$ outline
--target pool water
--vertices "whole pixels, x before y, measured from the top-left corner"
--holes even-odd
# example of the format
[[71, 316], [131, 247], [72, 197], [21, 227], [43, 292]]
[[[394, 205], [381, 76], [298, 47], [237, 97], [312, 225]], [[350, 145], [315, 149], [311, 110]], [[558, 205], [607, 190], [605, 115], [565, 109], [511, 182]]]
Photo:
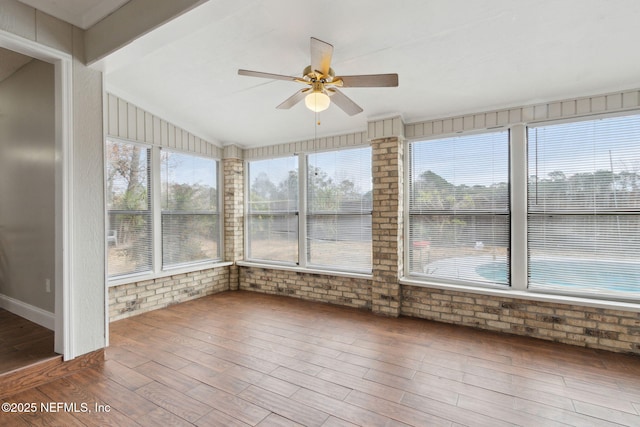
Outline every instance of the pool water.
[[[610, 290], [621, 292], [640, 292], [640, 264], [608, 261], [582, 260], [533, 260], [530, 267], [530, 283], [539, 286], [583, 288], [594, 288]], [[484, 278], [497, 283], [507, 283], [507, 265], [503, 262], [490, 262], [476, 266], [476, 272]]]

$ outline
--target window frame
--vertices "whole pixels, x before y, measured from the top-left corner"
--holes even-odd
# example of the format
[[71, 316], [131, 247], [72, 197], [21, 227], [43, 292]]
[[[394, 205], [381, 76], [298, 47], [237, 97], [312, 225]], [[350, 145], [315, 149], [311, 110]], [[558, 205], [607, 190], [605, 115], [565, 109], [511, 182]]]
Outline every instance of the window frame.
[[[159, 201], [160, 219], [160, 250], [161, 254], [160, 261], [160, 269], [163, 271], [170, 271], [186, 267], [215, 262], [219, 262], [224, 258], [223, 245], [222, 202], [221, 187], [220, 185], [223, 181], [221, 174], [220, 162], [217, 158], [210, 157], [195, 153], [191, 153], [171, 148], [164, 148], [160, 147], [160, 162], [159, 166], [160, 182], [160, 195], [162, 190], [162, 170], [163, 160], [161, 156], [162, 152], [173, 153], [184, 156], [197, 157], [211, 161], [215, 164], [216, 194], [216, 210], [203, 211], [185, 210], [173, 210], [163, 209], [161, 197], [158, 197]], [[217, 234], [215, 243], [218, 257], [184, 262], [175, 264], [165, 265], [164, 260], [164, 238], [163, 225], [165, 216], [171, 216], [173, 215], [187, 215], [191, 216], [202, 215], [212, 215], [215, 219], [217, 226]]]
[[[224, 192], [223, 188], [224, 180], [222, 162], [220, 158], [200, 153], [135, 141], [106, 134], [104, 142], [105, 148], [108, 140], [119, 143], [141, 146], [150, 150], [149, 162], [150, 166], [149, 171], [150, 176], [149, 184], [151, 199], [151, 249], [152, 269], [147, 271], [108, 277], [108, 247], [107, 236], [109, 229], [109, 222], [105, 220], [104, 240], [105, 248], [105, 278], [107, 287], [111, 287], [146, 280], [164, 277], [223, 266], [232, 264], [224, 261]], [[216, 176], [218, 188], [216, 201], [218, 205], [217, 217], [218, 225], [218, 249], [220, 258], [212, 260], [204, 260], [172, 266], [164, 267], [162, 261], [162, 218], [161, 195], [161, 153], [162, 149], [186, 155], [202, 157], [215, 161], [218, 165]], [[107, 178], [105, 173], [104, 182], [105, 214], [107, 220], [109, 211], [106, 204]], [[107, 154], [105, 149], [104, 159], [105, 169], [108, 162]]]
[[[494, 128], [475, 131], [450, 133], [438, 135], [426, 138], [406, 139], [404, 147], [405, 152], [404, 171], [404, 192], [405, 196], [403, 201], [404, 213], [404, 227], [403, 231], [404, 237], [403, 247], [404, 255], [403, 259], [404, 265], [402, 280], [428, 285], [436, 285], [446, 287], [457, 287], [474, 288], [480, 290], [494, 289], [503, 291], [514, 287], [513, 268], [513, 253], [512, 249], [514, 238], [514, 222], [513, 201], [514, 191], [512, 159], [519, 151], [512, 146], [514, 132], [511, 126], [503, 126]], [[508, 284], [502, 284], [483, 282], [476, 282], [451, 278], [442, 278], [416, 274], [411, 271], [411, 216], [448, 215], [453, 213], [443, 210], [426, 213], [411, 213], [411, 176], [412, 154], [411, 145], [415, 143], [432, 141], [463, 136], [469, 136], [495, 133], [507, 131], [507, 155], [508, 161], [507, 170], [508, 186], [507, 193], [508, 201], [506, 211], [500, 212], [483, 210], [473, 211], [457, 211], [456, 215], [464, 215], [492, 217], [497, 216], [507, 218], [508, 240], [507, 254]]]
[[[371, 228], [371, 236], [369, 248], [371, 252], [371, 265], [369, 270], [365, 270], [354, 268], [337, 268], [337, 266], [311, 263], [308, 258], [310, 253], [309, 240], [310, 242], [309, 231], [309, 221], [310, 217], [318, 217], [335, 215], [339, 215], [363, 218], [364, 217], [369, 217], [369, 221], [372, 225], [373, 219], [373, 199], [371, 203], [371, 209], [367, 212], [355, 213], [357, 212], [337, 212], [333, 213], [321, 212], [311, 212], [308, 206], [309, 198], [308, 192], [309, 156], [317, 154], [328, 153], [351, 150], [369, 148], [370, 154], [369, 158], [371, 164], [373, 155], [373, 151], [370, 145], [355, 147], [342, 147], [338, 149], [317, 151], [304, 154], [305, 173], [304, 192], [304, 213], [302, 221], [304, 225], [305, 234], [304, 239], [304, 257], [300, 258], [304, 260], [304, 267], [318, 270], [331, 271], [338, 271], [347, 273], [364, 274], [371, 275], [373, 267], [373, 257], [372, 253], [373, 241], [373, 234]], [[373, 168], [370, 166], [371, 180], [371, 190], [373, 193]]]
[[[364, 148], [371, 148], [370, 144], [357, 145], [304, 152], [299, 152], [279, 156], [265, 157], [245, 160], [245, 223], [245, 230], [249, 230], [249, 218], [251, 214], [249, 210], [250, 176], [250, 162], [289, 157], [296, 157], [298, 170], [298, 209], [296, 213], [298, 228], [298, 237], [297, 241], [298, 251], [298, 261], [294, 263], [274, 260], [266, 260], [258, 258], [251, 258], [249, 252], [250, 245], [249, 232], [245, 232], [244, 247], [245, 260], [239, 264], [251, 266], [262, 265], [269, 268], [275, 268], [321, 274], [330, 274], [339, 276], [359, 278], [372, 278], [372, 272], [353, 269], [345, 269], [309, 263], [307, 255], [308, 251], [308, 213], [307, 202], [308, 160], [309, 156], [315, 154]], [[372, 217], [373, 210], [367, 214]], [[373, 183], [373, 170], [371, 172]], [[347, 215], [354, 215], [352, 212]], [[371, 151], [371, 159], [373, 154]]]
[[[640, 110], [632, 110], [608, 113], [593, 114], [570, 118], [564, 118], [555, 120], [533, 121], [525, 125], [525, 160], [524, 164], [527, 171], [524, 184], [526, 188], [525, 195], [525, 209], [526, 215], [524, 231], [526, 235], [527, 251], [527, 262], [524, 276], [526, 280], [525, 291], [530, 294], [556, 296], [562, 298], [580, 298], [610, 302], [614, 304], [633, 304], [638, 302], [637, 297], [631, 295], [627, 297], [623, 295], [601, 294], [594, 292], [582, 292], [578, 290], [537, 287], [529, 287], [530, 282], [529, 273], [530, 267], [529, 248], [529, 231], [528, 220], [530, 216], [554, 215], [571, 217], [576, 215], [585, 217], [587, 210], [556, 210], [552, 212], [534, 211], [529, 210], [529, 199], [528, 172], [529, 168], [528, 155], [528, 137], [529, 129], [558, 125], [603, 120], [619, 117], [640, 116]], [[631, 211], [626, 210], [608, 209], [595, 214], [589, 212], [589, 215], [601, 216], [620, 215], [640, 215], [640, 210]]]
[[[507, 288], [499, 288], [462, 283], [449, 283], [438, 280], [423, 280], [409, 275], [409, 231], [409, 196], [403, 201], [404, 211], [404, 274], [399, 283], [403, 285], [464, 292], [475, 294], [554, 303], [573, 304], [591, 307], [639, 311], [637, 300], [572, 292], [558, 292], [540, 289], [529, 289], [528, 284], [529, 254], [528, 245], [528, 128], [575, 122], [587, 121], [640, 114], [640, 108], [631, 108], [621, 111], [595, 113], [552, 119], [525, 120], [514, 123], [508, 123], [477, 131], [451, 131], [429, 137], [407, 138], [404, 143], [405, 153], [409, 153], [409, 143], [443, 138], [456, 135], [489, 132], [499, 129], [509, 129], [510, 135], [509, 175], [511, 224], [510, 239], [511, 285]], [[406, 154], [404, 164], [404, 192], [408, 195], [410, 190], [409, 171], [409, 155]]]
[[[153, 250], [155, 244], [154, 215], [154, 204], [156, 201], [156, 196], [153, 183], [155, 177], [153, 169], [153, 145], [147, 144], [108, 137], [105, 140], [105, 148], [109, 142], [115, 143], [121, 145], [126, 145], [143, 149], [147, 152], [146, 182], [147, 210], [132, 210], [108, 209], [108, 195], [107, 191], [108, 185], [108, 181], [107, 172], [109, 168], [108, 154], [105, 149], [105, 176], [104, 182], [105, 212], [105, 275], [108, 281], [116, 281], [127, 280], [131, 277], [145, 276], [153, 272], [155, 263], [154, 261]], [[112, 214], [116, 215], [120, 214], [143, 215], [147, 217], [149, 223], [148, 238], [151, 249], [151, 253], [145, 254], [149, 259], [150, 268], [140, 271], [133, 271], [120, 274], [110, 275], [108, 262], [110, 241], [110, 217]], [[117, 233], [115, 239], [117, 243]]]
[[[300, 156], [297, 154], [290, 154], [277, 157], [253, 159], [251, 160], [245, 160], [244, 165], [244, 231], [244, 256], [245, 260], [255, 263], [261, 264], [292, 267], [300, 265], [300, 216], [302, 200], [300, 194], [300, 182], [301, 178], [300, 167]], [[251, 186], [250, 163], [253, 162], [280, 159], [284, 159], [289, 158], [295, 159], [298, 169], [298, 198], [296, 211], [278, 211], [274, 213], [257, 212], [253, 213], [250, 209], [250, 196]], [[298, 218], [295, 222], [297, 229], [297, 247], [295, 252], [297, 256], [297, 261], [276, 260], [259, 258], [252, 258], [250, 252], [250, 218], [254, 216], [264, 215], [279, 216], [285, 218], [291, 216]]]

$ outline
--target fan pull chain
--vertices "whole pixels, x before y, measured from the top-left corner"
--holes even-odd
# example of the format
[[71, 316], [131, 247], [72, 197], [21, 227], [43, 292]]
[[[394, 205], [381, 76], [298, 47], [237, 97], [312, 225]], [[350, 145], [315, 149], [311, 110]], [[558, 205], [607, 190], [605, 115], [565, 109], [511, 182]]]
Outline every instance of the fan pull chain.
[[319, 122], [318, 117], [319, 113], [316, 111], [315, 113], [314, 111], [315, 116], [314, 133], [313, 152], [317, 151], [317, 145], [316, 147], [317, 141], [317, 129], [320, 124], [320, 120]]

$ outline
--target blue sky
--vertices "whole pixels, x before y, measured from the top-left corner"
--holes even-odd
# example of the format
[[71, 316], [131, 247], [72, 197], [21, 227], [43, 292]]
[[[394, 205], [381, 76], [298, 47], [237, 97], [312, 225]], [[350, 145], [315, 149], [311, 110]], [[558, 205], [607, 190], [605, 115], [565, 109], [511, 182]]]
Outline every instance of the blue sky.
[[[309, 162], [314, 166], [318, 167], [328, 174], [334, 181], [339, 182], [346, 180], [351, 180], [362, 193], [372, 190], [371, 171], [371, 148], [363, 148], [340, 150], [322, 153], [309, 154]], [[260, 173], [266, 173], [272, 182], [276, 185], [286, 179], [290, 170], [297, 170], [298, 164], [298, 156], [289, 156], [289, 157], [270, 159], [251, 162], [249, 179], [251, 184]]]
[[508, 131], [496, 132], [445, 138], [441, 139], [418, 142], [412, 144], [413, 167], [414, 179], [418, 178], [423, 172], [430, 170], [455, 185], [484, 185], [488, 186], [495, 183], [508, 182], [508, 164], [509, 158]]
[[622, 171], [640, 172], [640, 115], [609, 118], [539, 127], [530, 129], [529, 134], [529, 175], [535, 174], [536, 146], [534, 138], [538, 137], [538, 174], [540, 178], [546, 178], [548, 173], [560, 170], [568, 177], [576, 173], [586, 173], [601, 170], [609, 171], [613, 168], [614, 174]]
[[[528, 175], [536, 175], [536, 153], [537, 155], [537, 173], [540, 178], [547, 178], [549, 173], [562, 170], [568, 178], [576, 173], [591, 173], [601, 170], [613, 170], [616, 174], [624, 171], [640, 173], [640, 115], [635, 115], [533, 127], [529, 129], [528, 168]], [[509, 152], [507, 131], [444, 138], [413, 143], [413, 165], [415, 178], [427, 170], [431, 170], [455, 185], [487, 185], [508, 181], [508, 160]], [[536, 152], [535, 137], [539, 140]]]
[[204, 185], [215, 188], [216, 186], [216, 163], [213, 159], [182, 153], [167, 151], [163, 151], [163, 154], [168, 154], [170, 157], [169, 165], [171, 169], [166, 170], [166, 161], [161, 163], [163, 169], [161, 173], [164, 179], [167, 173], [172, 183], [193, 185], [196, 184]]

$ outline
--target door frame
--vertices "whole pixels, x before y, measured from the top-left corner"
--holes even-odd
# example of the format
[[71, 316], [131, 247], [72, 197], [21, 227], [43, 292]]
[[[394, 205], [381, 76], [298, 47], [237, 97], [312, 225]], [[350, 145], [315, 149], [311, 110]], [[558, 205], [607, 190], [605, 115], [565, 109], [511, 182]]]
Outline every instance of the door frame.
[[74, 258], [72, 242], [73, 218], [73, 200], [72, 196], [73, 184], [73, 137], [72, 74], [73, 60], [72, 55], [5, 31], [0, 29], [0, 47], [8, 49], [53, 64], [54, 68], [55, 96], [55, 240], [55, 304], [54, 351], [63, 355], [64, 361], [75, 358], [72, 302], [72, 262]]

